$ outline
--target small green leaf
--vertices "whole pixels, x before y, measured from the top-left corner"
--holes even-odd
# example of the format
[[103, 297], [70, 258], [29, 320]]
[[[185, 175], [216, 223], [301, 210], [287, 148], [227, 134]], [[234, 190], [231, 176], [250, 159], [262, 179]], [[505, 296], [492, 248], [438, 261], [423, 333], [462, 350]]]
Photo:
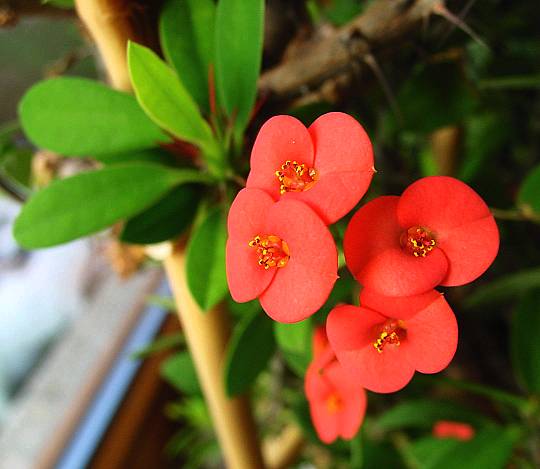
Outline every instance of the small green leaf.
[[488, 78], [480, 80], [478, 85], [480, 89], [484, 90], [488, 89], [507, 90], [516, 90], [540, 88], [540, 75], [517, 75], [515, 76], [506, 76], [494, 78]]
[[44, 189], [34, 194], [23, 208], [15, 222], [14, 235], [21, 246], [30, 249], [52, 246], [76, 239], [99, 231], [122, 219], [132, 216], [144, 210], [177, 185], [187, 182], [203, 182], [208, 179], [196, 170], [171, 170], [159, 165], [142, 164], [118, 165], [83, 173], [64, 179], [55, 181]]
[[536, 288], [540, 288], [540, 268], [534, 268], [532, 269], [524, 270], [501, 277], [489, 283], [479, 287], [469, 295], [464, 301], [464, 307], [472, 309], [491, 304], [496, 304], [501, 302], [510, 300]]
[[222, 210], [218, 207], [208, 213], [206, 217], [193, 232], [187, 248], [186, 268], [188, 285], [193, 296], [203, 311], [209, 310], [224, 298], [228, 290], [225, 267], [225, 248], [227, 235], [226, 220]]
[[190, 225], [197, 209], [200, 196], [200, 192], [196, 185], [184, 184], [173, 189], [155, 204], [127, 221], [120, 236], [121, 241], [137, 244], [150, 244], [157, 243], [171, 239], [183, 233]]
[[407, 428], [416, 428], [431, 429], [435, 422], [439, 420], [445, 420], [458, 421], [472, 424], [476, 427], [487, 424], [488, 420], [470, 409], [459, 405], [454, 402], [430, 399], [422, 399], [405, 401], [396, 405], [385, 412], [376, 420], [377, 427], [384, 431], [401, 430]]
[[163, 8], [160, 16], [159, 29], [161, 42], [166, 59], [175, 69], [181, 81], [203, 111], [208, 112], [209, 106], [209, 91], [208, 84], [210, 64], [214, 61], [214, 41], [215, 3], [211, 0], [169, 0]]
[[43, 5], [44, 4], [49, 4], [55, 7], [63, 9], [72, 9], [75, 7], [74, 2], [74, 0], [42, 0]]
[[313, 325], [310, 319], [292, 324], [287, 324], [274, 322], [274, 333], [279, 349], [282, 353], [285, 360], [289, 366], [298, 376], [303, 377], [312, 357], [312, 346], [311, 346], [313, 331]]
[[536, 393], [540, 393], [540, 342], [535, 335], [530, 332], [539, 330], [540, 326], [540, 289], [531, 292], [521, 300], [518, 306], [512, 321], [511, 338], [513, 368], [516, 372], [520, 380], [529, 391]]
[[262, 56], [264, 16], [264, 0], [220, 0], [217, 7], [215, 44], [216, 56], [216, 80], [218, 95], [228, 115], [235, 120], [236, 135], [240, 136], [249, 120], [255, 101], [257, 89], [257, 81], [260, 69]]
[[261, 371], [266, 367], [268, 362], [275, 350], [275, 344], [272, 329], [273, 322], [265, 315], [257, 312], [242, 319], [235, 329], [228, 348], [225, 364], [225, 384], [226, 392], [230, 396], [242, 393], [253, 383]]
[[426, 437], [416, 441], [410, 446], [411, 453], [422, 469], [461, 469], [465, 466], [477, 469], [501, 469], [506, 467], [511, 456], [513, 447], [519, 436], [519, 432], [514, 428], [489, 427], [477, 432], [474, 438], [466, 442], [453, 439], [440, 439], [433, 437]]
[[178, 78], [174, 71], [166, 64], [151, 50], [133, 42], [128, 43], [128, 60], [130, 75], [136, 96], [141, 106], [152, 120], [178, 138], [206, 148], [210, 147], [214, 142], [213, 134], [208, 124], [201, 115], [196, 104]]
[[529, 173], [522, 184], [518, 196], [518, 204], [525, 208], [530, 209], [539, 214], [540, 214], [540, 164], [531, 171]]
[[181, 333], [172, 334], [161, 336], [155, 340], [150, 344], [140, 349], [133, 353], [133, 357], [137, 359], [143, 359], [158, 353], [185, 344], [184, 335]]
[[161, 366], [160, 371], [161, 376], [165, 379], [172, 385], [182, 392], [188, 395], [200, 395], [201, 392], [197, 376], [193, 362], [188, 352], [180, 352], [165, 360]]
[[133, 96], [111, 89], [104, 85], [88, 79], [69, 77], [61, 77], [40, 82], [32, 87], [24, 96], [19, 105], [19, 113], [23, 129], [31, 141], [37, 146], [68, 156], [87, 156], [137, 150], [156, 146], [157, 142], [169, 140], [161, 130], [145, 115]]

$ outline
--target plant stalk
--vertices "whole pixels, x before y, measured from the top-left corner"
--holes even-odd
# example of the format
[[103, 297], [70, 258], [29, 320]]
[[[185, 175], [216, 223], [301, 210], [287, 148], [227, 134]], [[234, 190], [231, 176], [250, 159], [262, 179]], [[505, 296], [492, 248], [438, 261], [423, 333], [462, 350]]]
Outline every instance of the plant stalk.
[[[264, 467], [256, 430], [248, 399], [244, 397], [228, 398], [225, 392], [223, 380], [222, 363], [230, 331], [229, 319], [225, 310], [219, 307], [204, 313], [195, 302], [188, 289], [185, 273], [185, 254], [183, 248], [177, 248], [164, 262], [186, 338], [213, 421], [227, 467], [234, 469], [260, 469]], [[77, 12], [96, 44], [104, 63], [112, 86], [128, 92], [131, 88], [126, 58], [127, 39], [135, 39], [144, 44], [149, 42], [143, 39], [148, 32], [141, 29], [147, 28], [132, 20], [136, 16], [135, 3], [127, 0], [76, 0]], [[147, 2], [144, 6], [151, 7], [151, 2]]]
[[202, 311], [196, 303], [188, 289], [185, 268], [185, 252], [181, 247], [164, 261], [165, 268], [173, 291], [184, 332], [213, 421], [218, 438], [228, 467], [242, 469], [256, 469], [264, 467], [258, 442], [256, 428], [250, 410], [248, 400], [244, 397], [229, 398], [225, 391], [223, 375], [223, 361], [230, 332], [229, 319], [226, 310], [220, 305], [207, 312]]

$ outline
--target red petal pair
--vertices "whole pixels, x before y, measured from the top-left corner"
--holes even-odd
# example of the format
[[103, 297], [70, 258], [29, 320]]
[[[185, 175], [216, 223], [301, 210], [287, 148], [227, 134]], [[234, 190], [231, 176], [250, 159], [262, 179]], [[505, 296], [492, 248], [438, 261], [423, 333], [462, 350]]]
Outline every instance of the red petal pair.
[[374, 292], [365, 290], [361, 296], [361, 307], [345, 305], [336, 307], [329, 313], [326, 328], [330, 343], [341, 365], [359, 385], [374, 392], [385, 393], [398, 391], [408, 384], [416, 371], [424, 373], [436, 373], [445, 368], [454, 356], [457, 347], [458, 335], [457, 323], [454, 314], [442, 295], [433, 290], [419, 297], [384, 298]]
[[231, 207], [228, 218], [229, 236], [226, 249], [227, 280], [234, 301], [243, 302], [258, 298], [267, 314], [276, 321], [290, 323], [305, 319], [317, 311], [327, 299], [337, 278], [337, 251], [332, 235], [317, 214], [306, 205], [298, 201], [285, 199], [275, 202], [266, 192], [256, 189], [244, 189], [238, 193]]
[[324, 443], [331, 443], [339, 437], [346, 439], [352, 439], [359, 429], [363, 421], [366, 409], [367, 401], [365, 390], [352, 381], [345, 371], [336, 360], [335, 355], [326, 340], [324, 328], [320, 327], [316, 331], [314, 338], [314, 358], [306, 373], [305, 380], [305, 392], [310, 405], [310, 411], [313, 423], [319, 437]]
[[366, 287], [386, 296], [408, 296], [423, 293], [438, 285], [451, 286], [463, 285], [479, 277], [491, 264], [496, 256], [499, 245], [499, 235], [495, 221], [487, 206], [477, 193], [464, 183], [449, 177], [435, 176], [421, 179], [409, 186], [400, 197], [394, 196], [379, 197], [360, 208], [353, 217], [345, 233], [344, 250], [348, 267], [358, 281]]
[[251, 156], [251, 168], [246, 187], [262, 189], [272, 196], [273, 200], [299, 200], [309, 205], [328, 224], [333, 223], [350, 211], [365, 193], [370, 183], [374, 172], [372, 147], [369, 138], [360, 124], [349, 115], [338, 112], [332, 112], [319, 117], [308, 129], [296, 118], [284, 115], [273, 117], [264, 124], [255, 141]]

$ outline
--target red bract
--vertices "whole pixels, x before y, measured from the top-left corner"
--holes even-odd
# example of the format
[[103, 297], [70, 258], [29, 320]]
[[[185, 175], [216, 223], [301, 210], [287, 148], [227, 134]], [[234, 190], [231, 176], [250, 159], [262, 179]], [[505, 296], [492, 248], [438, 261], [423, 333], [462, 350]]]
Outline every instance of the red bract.
[[437, 285], [452, 286], [462, 285], [472, 281], [482, 274], [491, 264], [496, 256], [499, 244], [499, 235], [495, 221], [487, 206], [477, 193], [464, 183], [449, 177], [436, 176], [423, 178], [410, 185], [401, 196], [382, 196], [368, 203], [353, 216], [345, 234], [344, 251], [348, 267], [358, 281], [365, 286], [387, 296], [406, 296], [419, 294], [428, 291]]
[[345, 371], [336, 360], [335, 356], [327, 341], [324, 328], [320, 327], [316, 330], [313, 341], [314, 357], [306, 373], [305, 380], [305, 388], [306, 396], [309, 402], [312, 421], [319, 437], [325, 443], [331, 443], [338, 437], [349, 439], [353, 438], [359, 429], [363, 421], [366, 409], [367, 402], [365, 390], [352, 381]]
[[330, 343], [340, 363], [360, 385], [369, 390], [382, 393], [395, 392], [404, 387], [413, 377], [415, 370], [424, 373], [437, 373], [448, 365], [456, 351], [458, 336], [457, 323], [454, 314], [442, 295], [434, 291], [425, 294], [420, 297], [383, 298], [373, 292], [365, 292], [361, 298], [362, 306], [358, 307], [346, 305], [334, 308], [330, 313], [327, 320], [327, 332]]
[[300, 200], [312, 207], [327, 224], [333, 223], [350, 211], [366, 192], [374, 173], [372, 147], [369, 138], [360, 124], [352, 117], [344, 113], [332, 112], [319, 117], [308, 129], [296, 118], [284, 115], [273, 117], [264, 124], [259, 133], [254, 144], [251, 156], [251, 171], [248, 177], [246, 187], [264, 190], [275, 199]]
[[317, 311], [325, 302], [337, 278], [337, 250], [331, 234], [317, 214], [306, 205], [294, 200], [283, 200], [276, 202], [265, 192], [257, 189], [242, 189], [231, 206], [228, 218], [228, 228], [229, 236], [226, 249], [227, 276], [230, 292], [235, 301], [244, 302], [257, 298], [268, 315], [277, 321], [288, 323], [300, 321]]
[[439, 421], [434, 424], [433, 430], [433, 435], [437, 438], [443, 439], [444, 438], [452, 438], [463, 441], [467, 441], [471, 440], [475, 436], [475, 432], [474, 428], [470, 425], [466, 423], [455, 422], [451, 421]]

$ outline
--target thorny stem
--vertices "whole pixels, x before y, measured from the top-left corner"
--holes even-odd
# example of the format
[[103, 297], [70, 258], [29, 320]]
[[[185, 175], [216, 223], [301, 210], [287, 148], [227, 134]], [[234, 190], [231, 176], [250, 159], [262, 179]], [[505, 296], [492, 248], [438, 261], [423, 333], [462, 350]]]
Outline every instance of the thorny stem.
[[406, 434], [402, 432], [393, 432], [390, 436], [392, 443], [400, 455], [403, 462], [408, 469], [420, 469], [420, 464], [412, 452], [410, 448], [410, 442]]
[[536, 214], [530, 209], [506, 209], [490, 208], [491, 212], [495, 218], [502, 220], [523, 221], [528, 221], [540, 224], [540, 216]]

